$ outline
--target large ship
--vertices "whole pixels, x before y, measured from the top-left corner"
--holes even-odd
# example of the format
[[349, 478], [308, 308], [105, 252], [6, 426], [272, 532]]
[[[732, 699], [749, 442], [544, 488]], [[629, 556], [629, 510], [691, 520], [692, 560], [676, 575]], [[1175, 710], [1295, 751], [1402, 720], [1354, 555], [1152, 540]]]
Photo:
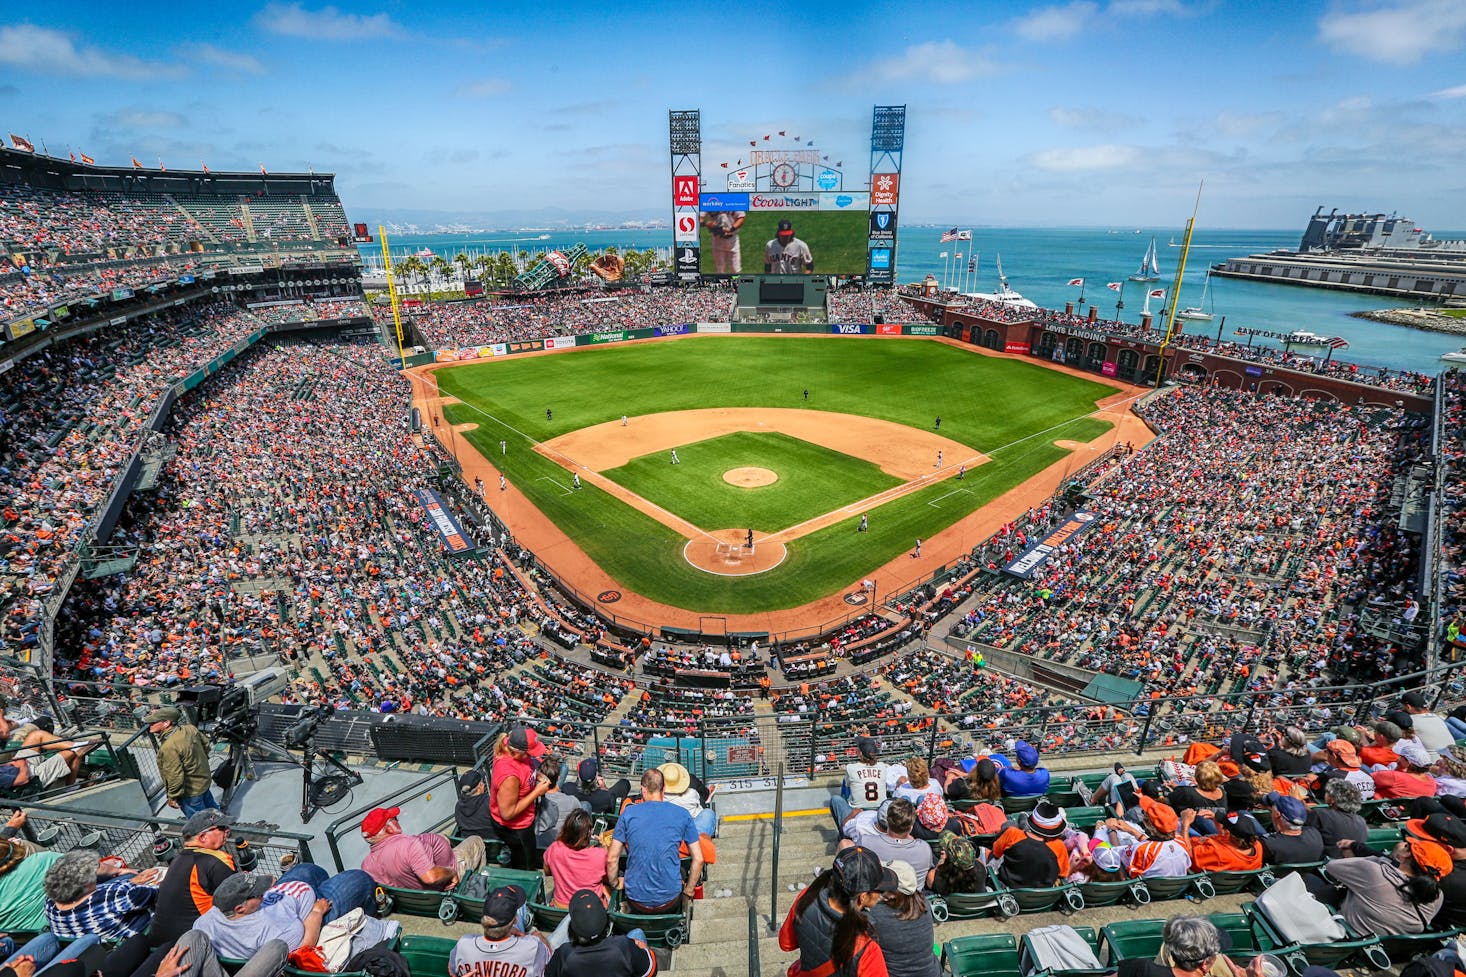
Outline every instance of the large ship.
[[1466, 302], [1466, 240], [1438, 240], [1412, 220], [1392, 214], [1341, 214], [1335, 209], [1326, 214], [1320, 206], [1310, 220], [1297, 250], [1283, 249], [1226, 260], [1211, 269], [1217, 276], [1386, 295], [1414, 302], [1440, 302], [1451, 304]]

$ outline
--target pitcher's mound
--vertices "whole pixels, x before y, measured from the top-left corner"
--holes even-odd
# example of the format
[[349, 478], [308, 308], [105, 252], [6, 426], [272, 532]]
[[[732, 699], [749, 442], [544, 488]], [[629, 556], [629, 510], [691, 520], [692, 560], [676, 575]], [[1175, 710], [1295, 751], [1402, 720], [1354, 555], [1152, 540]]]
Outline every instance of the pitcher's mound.
[[739, 467], [725, 472], [722, 477], [727, 483], [740, 487], [759, 487], [772, 484], [778, 480], [778, 475], [774, 471], [758, 467]]
[[[747, 530], [720, 530], [689, 540], [684, 547], [684, 557], [690, 565], [709, 573], [727, 576], [749, 575], [764, 572], [780, 565], [788, 555], [784, 543], [761, 540], [755, 535], [754, 547], [747, 547]], [[763, 469], [744, 469], [755, 471]]]

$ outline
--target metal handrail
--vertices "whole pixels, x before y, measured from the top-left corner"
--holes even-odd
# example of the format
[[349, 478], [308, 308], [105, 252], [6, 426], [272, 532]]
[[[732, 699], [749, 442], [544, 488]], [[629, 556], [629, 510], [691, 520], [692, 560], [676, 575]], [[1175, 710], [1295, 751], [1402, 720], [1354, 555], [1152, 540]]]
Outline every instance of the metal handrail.
[[760, 939], [756, 908], [750, 903], [748, 910], [748, 971], [749, 977], [761, 977], [759, 939]]
[[393, 806], [396, 801], [427, 793], [429, 789], [440, 782], [447, 783], [451, 792], [459, 774], [458, 767], [450, 767], [446, 771], [440, 770], [426, 775], [387, 796], [377, 798], [348, 812], [329, 824], [324, 832], [337, 872], [344, 871], [347, 867], [343, 861], [338, 842], [344, 826], [360, 822], [363, 816], [374, 808]]
[[776, 781], [775, 806], [772, 833], [771, 850], [772, 854], [770, 892], [769, 932], [776, 931], [779, 926], [778, 907], [778, 874], [780, 858], [781, 837], [783, 829], [784, 793], [784, 764], [779, 765]]

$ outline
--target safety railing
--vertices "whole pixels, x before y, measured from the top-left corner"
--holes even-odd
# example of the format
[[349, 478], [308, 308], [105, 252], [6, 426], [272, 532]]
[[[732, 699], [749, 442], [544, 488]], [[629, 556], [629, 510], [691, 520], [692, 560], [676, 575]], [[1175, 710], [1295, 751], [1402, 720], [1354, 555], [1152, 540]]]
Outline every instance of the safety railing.
[[[454, 767], [427, 774], [385, 797], [379, 797], [344, 814], [328, 825], [324, 833], [336, 871], [344, 871], [349, 865], [342, 851], [342, 837], [354, 833], [360, 839], [359, 828], [364, 815], [374, 808], [412, 808], [411, 814], [406, 819], [414, 833], [433, 830], [447, 821], [431, 805], [433, 792], [440, 788], [447, 801], [449, 817], [456, 797], [456, 781], [459, 774], [458, 768]], [[354, 867], [361, 865], [361, 858], [357, 857], [349, 863]], [[426, 821], [415, 820], [420, 813]]]
[[785, 776], [782, 763], [776, 776], [775, 799], [775, 806], [772, 830], [771, 847], [771, 859], [769, 931], [776, 931], [780, 924], [778, 907], [780, 851], [783, 828]]
[[756, 908], [750, 903], [748, 910], [748, 929], [747, 933], [748, 947], [748, 971], [749, 977], [760, 977], [760, 949], [759, 944], [760, 934]]

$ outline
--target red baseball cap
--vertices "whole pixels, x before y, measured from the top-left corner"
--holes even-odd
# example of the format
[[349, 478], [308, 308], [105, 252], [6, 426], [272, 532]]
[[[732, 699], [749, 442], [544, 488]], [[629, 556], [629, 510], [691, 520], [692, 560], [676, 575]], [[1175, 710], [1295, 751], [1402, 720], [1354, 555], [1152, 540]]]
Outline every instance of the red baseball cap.
[[380, 833], [388, 821], [398, 816], [401, 808], [393, 807], [391, 808], [375, 808], [366, 815], [361, 826], [362, 835], [369, 838]]
[[531, 757], [540, 758], [548, 749], [539, 739], [535, 730], [522, 726], [515, 726], [508, 735], [508, 744], [511, 748], [528, 753]]

